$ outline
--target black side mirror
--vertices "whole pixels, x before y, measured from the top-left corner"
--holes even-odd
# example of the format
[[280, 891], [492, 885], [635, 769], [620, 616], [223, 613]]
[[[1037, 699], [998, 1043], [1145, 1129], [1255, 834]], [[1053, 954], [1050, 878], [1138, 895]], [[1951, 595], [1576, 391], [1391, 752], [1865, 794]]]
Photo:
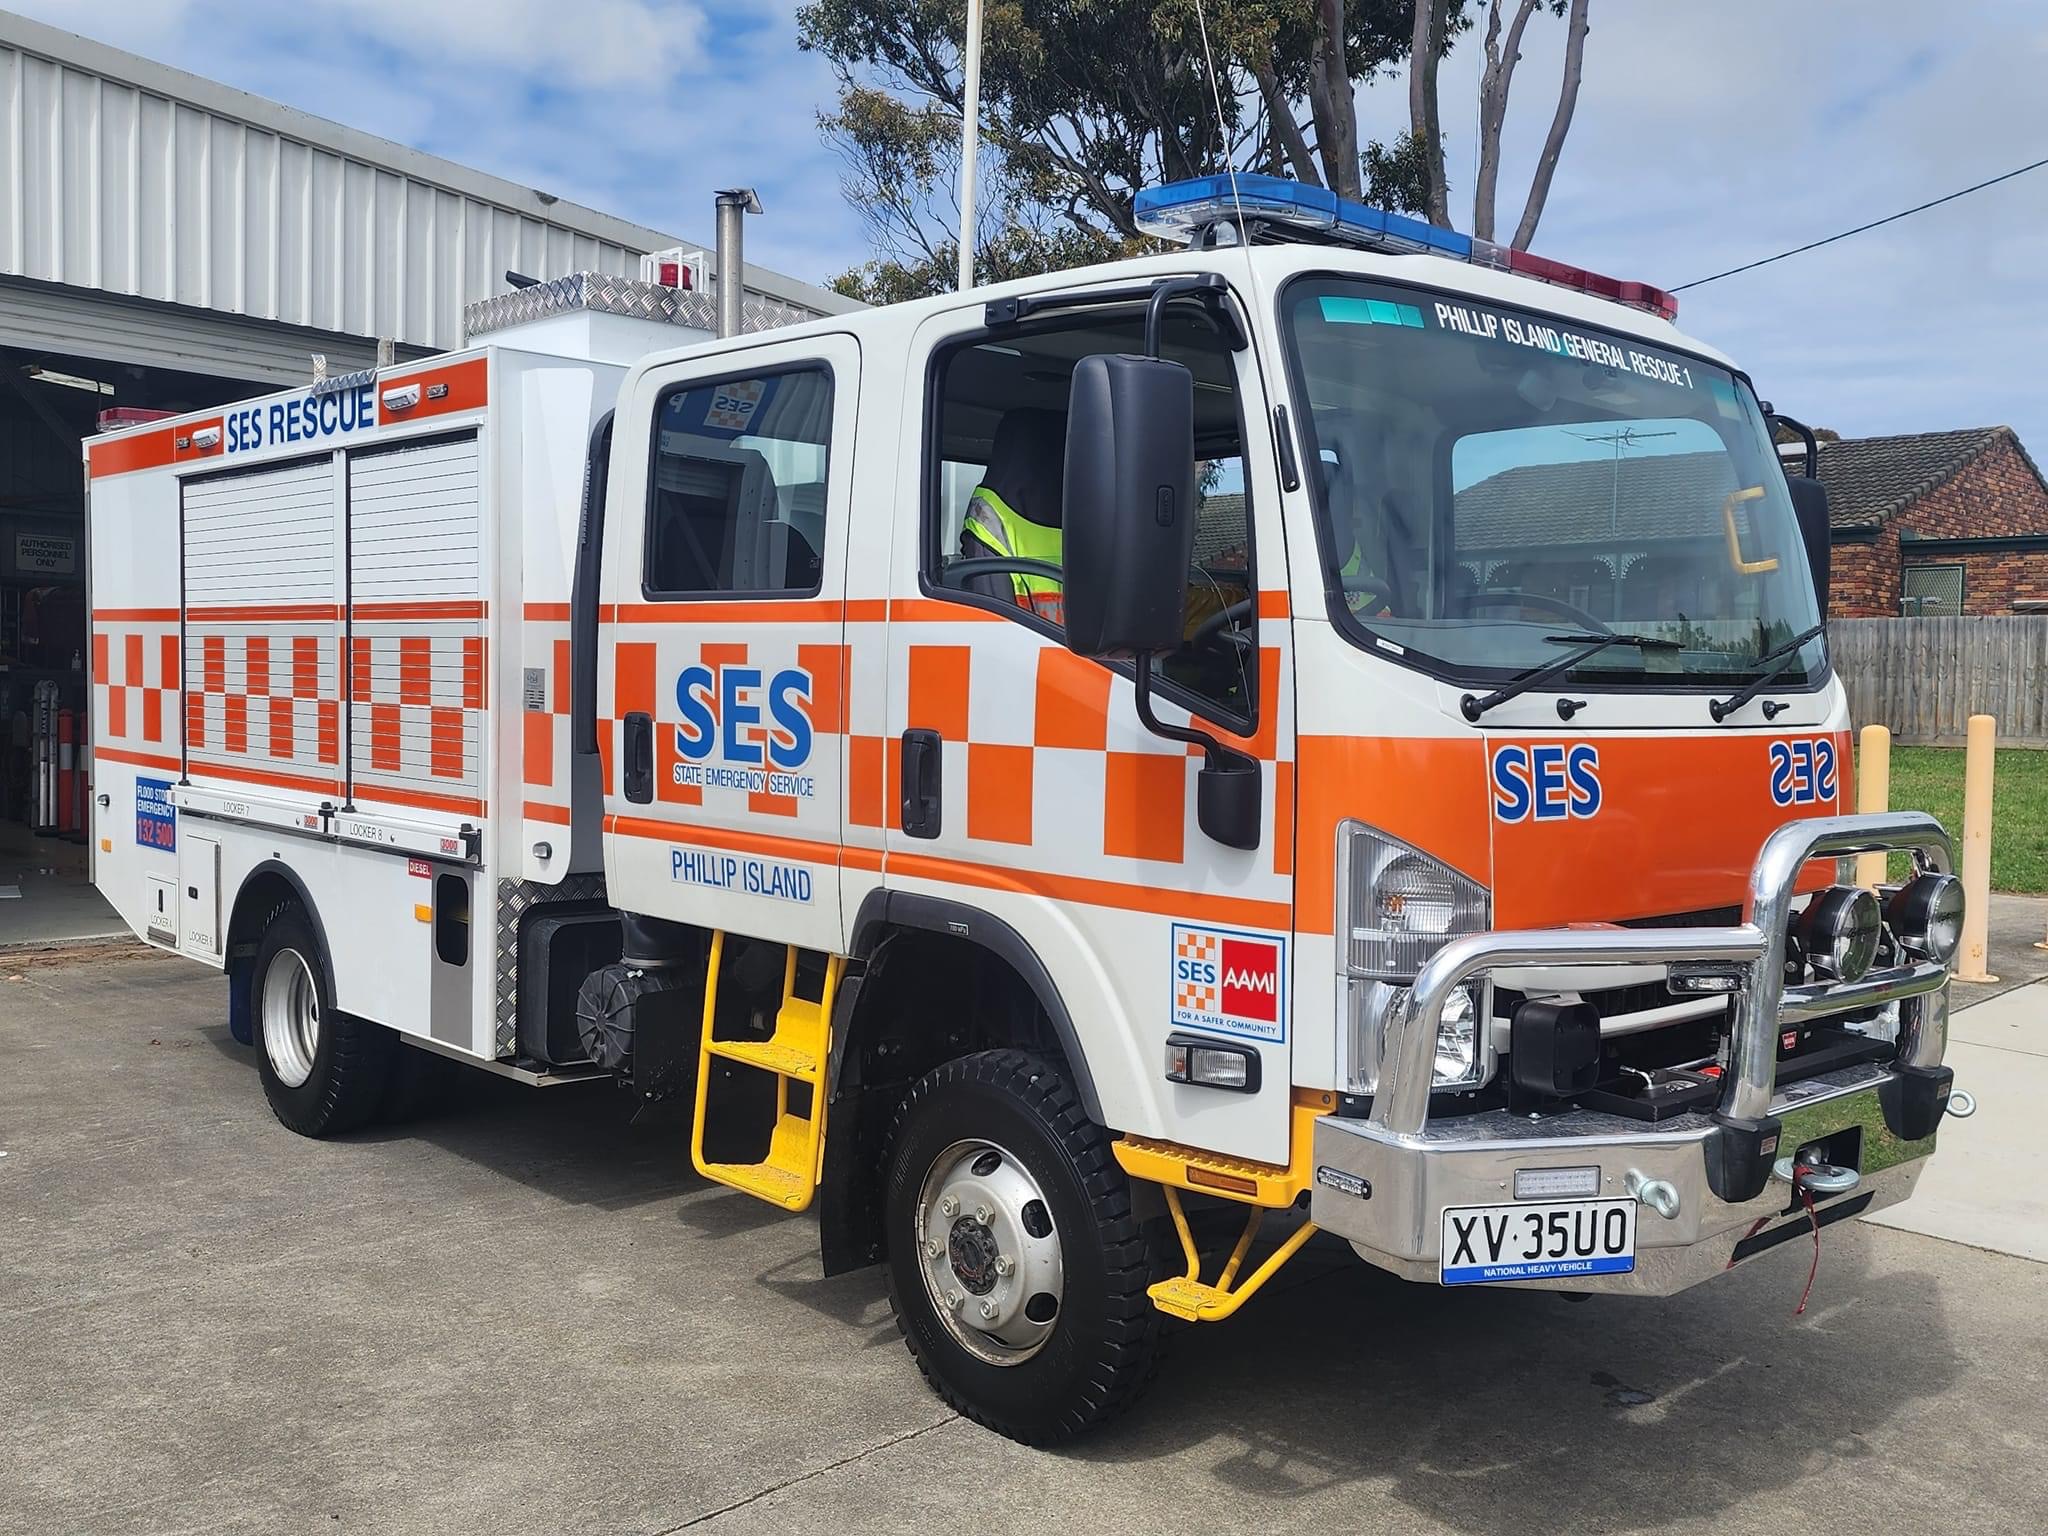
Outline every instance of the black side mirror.
[[1185, 595], [1195, 533], [1193, 375], [1185, 365], [1150, 357], [1098, 353], [1081, 359], [1072, 375], [1064, 480], [1064, 606], [1067, 644], [1081, 655], [1170, 652], [1182, 641]]
[[1081, 359], [1071, 381], [1064, 486], [1064, 606], [1067, 645], [1082, 656], [1131, 655], [1135, 660], [1135, 704], [1141, 722], [1157, 736], [1203, 746], [1205, 759], [1197, 784], [1197, 820], [1204, 834], [1229, 847], [1255, 849], [1260, 841], [1262, 765], [1199, 729], [1162, 723], [1152, 708], [1151, 677], [1154, 656], [1177, 650], [1184, 640], [1185, 600], [1196, 528], [1192, 372], [1183, 365], [1150, 356], [1099, 354]]
[[1815, 589], [1819, 615], [1823, 620], [1828, 617], [1831, 576], [1831, 539], [1827, 492], [1818, 479], [1787, 474], [1787, 483]]

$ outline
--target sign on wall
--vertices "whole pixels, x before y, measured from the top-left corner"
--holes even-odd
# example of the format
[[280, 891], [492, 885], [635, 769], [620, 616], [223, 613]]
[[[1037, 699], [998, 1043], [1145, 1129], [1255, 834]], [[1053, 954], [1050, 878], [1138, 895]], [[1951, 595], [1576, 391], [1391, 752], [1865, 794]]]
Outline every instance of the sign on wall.
[[75, 575], [77, 570], [75, 537], [67, 535], [16, 533], [14, 541], [14, 563], [16, 571], [23, 576], [44, 575]]

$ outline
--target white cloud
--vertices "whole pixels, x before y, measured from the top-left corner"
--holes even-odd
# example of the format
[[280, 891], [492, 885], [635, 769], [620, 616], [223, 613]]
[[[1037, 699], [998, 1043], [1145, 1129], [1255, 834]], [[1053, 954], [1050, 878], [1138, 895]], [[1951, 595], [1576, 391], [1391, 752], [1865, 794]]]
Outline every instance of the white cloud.
[[[222, 0], [26, 0], [15, 8], [132, 50], [160, 55], [166, 45], [196, 44], [209, 49], [230, 49], [252, 35], [282, 44], [291, 39], [315, 48], [339, 41], [366, 44], [408, 63], [437, 67], [500, 68], [525, 78], [570, 87], [652, 86], [702, 62], [706, 14], [695, 0], [430, 0], [300, 0], [290, 8]], [[209, 74], [203, 63], [182, 65]]]
[[655, 86], [702, 61], [703, 11], [697, 4], [642, 0], [460, 0], [311, 0], [303, 6], [307, 16], [322, 16], [422, 60], [452, 59], [496, 66], [576, 87]]

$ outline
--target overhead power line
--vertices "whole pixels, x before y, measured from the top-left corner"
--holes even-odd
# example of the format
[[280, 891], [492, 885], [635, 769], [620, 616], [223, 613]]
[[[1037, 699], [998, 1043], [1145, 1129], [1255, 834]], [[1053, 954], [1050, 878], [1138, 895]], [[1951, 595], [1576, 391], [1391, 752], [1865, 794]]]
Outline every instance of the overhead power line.
[[1900, 211], [1824, 238], [1699, 279], [1678, 285], [1668, 291], [1676, 293], [1771, 264], [1854, 236], [1988, 188], [2048, 165], [2047, 157], [2010, 171]]

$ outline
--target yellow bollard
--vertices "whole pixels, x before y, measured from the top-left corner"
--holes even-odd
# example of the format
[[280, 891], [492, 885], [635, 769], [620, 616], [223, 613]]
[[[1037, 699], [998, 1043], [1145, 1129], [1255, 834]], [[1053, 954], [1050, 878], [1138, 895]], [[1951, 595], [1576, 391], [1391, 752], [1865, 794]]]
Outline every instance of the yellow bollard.
[[[1874, 724], [1862, 728], [1856, 770], [1859, 813], [1883, 813], [1889, 809], [1889, 762], [1891, 734], [1886, 726]], [[1887, 877], [1888, 854], [1882, 851], [1859, 855], [1856, 860], [1855, 883], [1874, 891]]]
[[1999, 979], [1987, 971], [1991, 825], [1993, 808], [1993, 775], [1996, 722], [1993, 716], [1978, 714], [1969, 717], [1966, 752], [1964, 813], [1960, 867], [1965, 899], [1964, 925], [1956, 979], [1971, 982], [1993, 982]]

